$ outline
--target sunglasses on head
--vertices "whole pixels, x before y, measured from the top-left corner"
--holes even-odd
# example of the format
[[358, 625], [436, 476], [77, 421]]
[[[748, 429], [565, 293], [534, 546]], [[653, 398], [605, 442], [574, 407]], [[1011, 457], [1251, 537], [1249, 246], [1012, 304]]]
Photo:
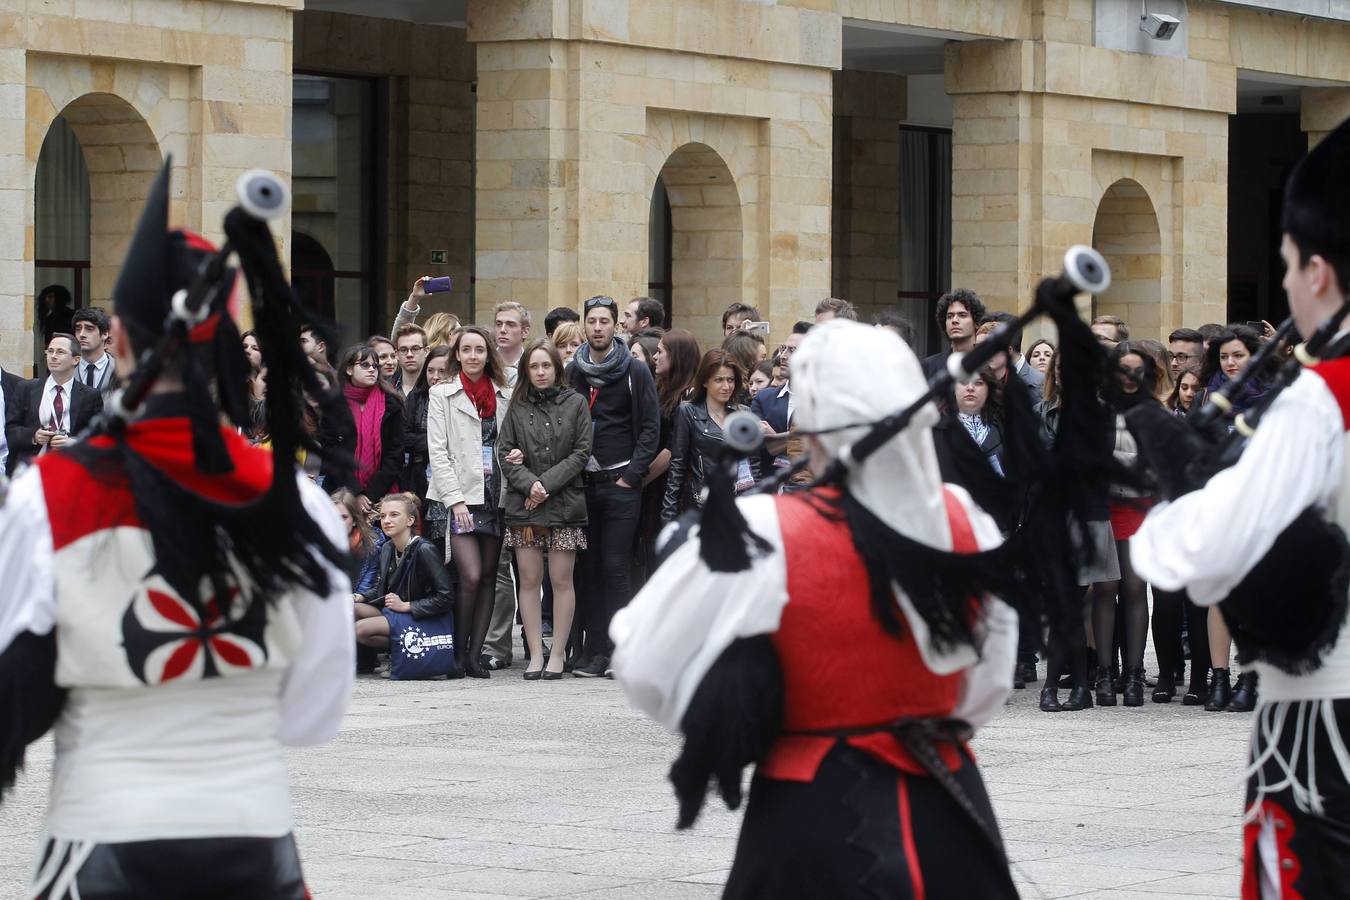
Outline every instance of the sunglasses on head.
[[603, 307], [617, 312], [617, 302], [612, 298], [604, 296], [596, 296], [586, 300], [584, 304], [584, 310], [588, 311], [594, 308]]

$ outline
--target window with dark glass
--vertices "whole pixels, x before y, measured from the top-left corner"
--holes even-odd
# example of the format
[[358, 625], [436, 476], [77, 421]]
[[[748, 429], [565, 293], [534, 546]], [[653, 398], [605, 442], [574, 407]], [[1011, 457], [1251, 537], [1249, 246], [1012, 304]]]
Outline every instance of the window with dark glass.
[[649, 217], [649, 280], [646, 295], [664, 304], [666, 328], [673, 327], [672, 287], [673, 237], [670, 203], [663, 180], [658, 176], [655, 183]]
[[297, 73], [293, 81], [293, 148], [292, 171], [294, 202], [292, 217], [291, 265], [294, 288], [303, 304], [337, 321], [344, 331], [344, 340], [364, 336], [382, 323], [381, 280], [375, 271], [376, 249], [377, 173], [376, 79]]
[[951, 134], [949, 129], [902, 125], [899, 134], [900, 197], [898, 299], [899, 312], [913, 324], [915, 331], [915, 348], [931, 354], [940, 349], [941, 337], [934, 320], [937, 300], [951, 288], [951, 218], [952, 172]]

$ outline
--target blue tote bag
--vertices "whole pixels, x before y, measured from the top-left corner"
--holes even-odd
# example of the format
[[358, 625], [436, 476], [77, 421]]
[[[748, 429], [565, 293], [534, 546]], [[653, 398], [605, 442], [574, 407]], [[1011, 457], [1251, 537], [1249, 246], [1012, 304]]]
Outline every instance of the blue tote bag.
[[[398, 612], [386, 608], [381, 610], [388, 623], [390, 632], [390, 680], [420, 680], [452, 675], [458, 672], [455, 657], [455, 621], [452, 609], [439, 615], [418, 619], [410, 613]], [[390, 591], [401, 595], [413, 562], [413, 554], [409, 554], [392, 580]]]
[[417, 619], [412, 614], [383, 609], [383, 614], [389, 623], [390, 633], [390, 662], [389, 679], [394, 680], [419, 680], [451, 675], [457, 672], [454, 648], [454, 621], [453, 610], [430, 618]]

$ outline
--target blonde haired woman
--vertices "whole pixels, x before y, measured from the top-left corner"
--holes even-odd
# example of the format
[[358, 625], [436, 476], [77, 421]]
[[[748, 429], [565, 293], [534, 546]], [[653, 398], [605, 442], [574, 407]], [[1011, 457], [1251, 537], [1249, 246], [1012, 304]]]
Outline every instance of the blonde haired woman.
[[461, 327], [459, 318], [453, 314], [445, 312], [437, 312], [429, 317], [424, 327], [426, 335], [426, 345], [428, 349], [440, 346], [449, 346], [455, 334]]
[[511, 394], [492, 334], [480, 326], [470, 324], [456, 333], [451, 343], [449, 377], [431, 389], [427, 417], [427, 434], [431, 479], [426, 498], [443, 504], [450, 513], [449, 549], [459, 575], [460, 589], [456, 604], [456, 655], [460, 670], [472, 678], [490, 677], [478, 663], [493, 609], [495, 578], [504, 535], [502, 470], [497, 448], [500, 423], [504, 418]]

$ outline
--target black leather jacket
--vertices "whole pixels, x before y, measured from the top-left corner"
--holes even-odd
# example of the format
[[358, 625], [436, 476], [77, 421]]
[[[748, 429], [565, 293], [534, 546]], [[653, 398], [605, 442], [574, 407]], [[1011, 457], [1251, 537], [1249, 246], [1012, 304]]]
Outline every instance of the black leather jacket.
[[399, 569], [393, 565], [395, 547], [392, 541], [386, 542], [381, 549], [378, 575], [374, 586], [366, 596], [367, 601], [381, 606], [384, 595], [392, 592], [411, 604], [414, 618], [427, 618], [442, 614], [451, 608], [453, 601], [450, 578], [434, 544], [415, 537], [407, 550], [408, 556], [404, 561], [406, 575], [400, 576]]
[[[663, 521], [672, 521], [690, 504], [701, 509], [703, 504], [703, 492], [706, 482], [706, 467], [716, 462], [722, 452], [724, 441], [722, 429], [710, 416], [705, 402], [689, 402], [681, 405], [674, 417], [674, 425], [667, 485], [661, 515]], [[747, 457], [753, 478], [758, 482], [760, 475], [759, 457], [757, 453]], [[740, 407], [728, 405], [727, 413], [735, 411]]]

